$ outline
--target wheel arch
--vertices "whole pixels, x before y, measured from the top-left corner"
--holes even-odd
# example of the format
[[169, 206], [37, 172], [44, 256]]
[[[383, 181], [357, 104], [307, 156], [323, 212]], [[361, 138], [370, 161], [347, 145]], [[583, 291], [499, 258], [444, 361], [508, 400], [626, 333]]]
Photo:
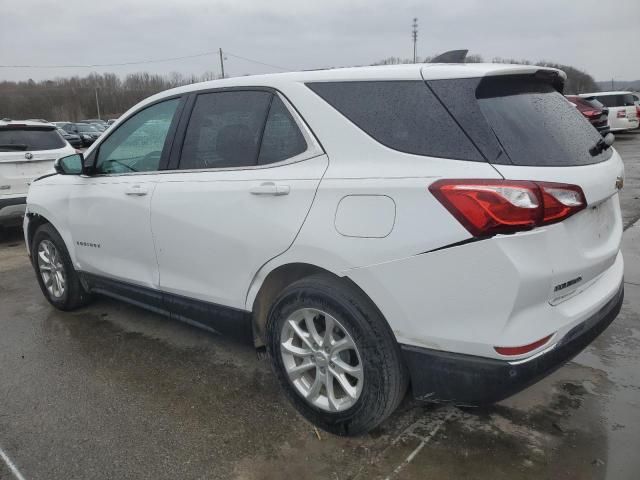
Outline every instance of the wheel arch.
[[368, 302], [378, 311], [393, 334], [391, 326], [370, 296], [355, 282], [347, 276], [342, 276], [326, 268], [317, 265], [301, 262], [293, 262], [280, 265], [272, 269], [264, 278], [251, 302], [252, 327], [255, 346], [259, 348], [264, 346], [266, 341], [266, 326], [269, 310], [274, 301], [283, 290], [293, 283], [307, 277], [318, 274], [326, 274], [335, 278], [336, 282], [342, 282], [359, 291]]

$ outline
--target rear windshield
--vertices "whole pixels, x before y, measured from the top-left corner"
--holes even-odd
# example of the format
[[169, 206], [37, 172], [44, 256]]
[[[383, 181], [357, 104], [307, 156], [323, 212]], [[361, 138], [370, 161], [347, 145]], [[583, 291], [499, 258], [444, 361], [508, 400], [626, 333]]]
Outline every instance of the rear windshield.
[[593, 156], [589, 150], [601, 139], [600, 135], [586, 119], [549, 84], [531, 78], [509, 77], [496, 77], [480, 82], [476, 92], [476, 97], [482, 113], [512, 164], [525, 166], [567, 166], [591, 164], [606, 160], [611, 156], [611, 148]]
[[616, 94], [614, 95], [598, 95], [596, 98], [607, 107], [617, 107], [634, 106], [634, 101], [632, 94]]
[[595, 108], [600, 109], [605, 108], [605, 105], [598, 100], [594, 97], [584, 97], [586, 98], [577, 97], [583, 102], [587, 105]]
[[57, 131], [52, 128], [41, 129], [37, 128], [19, 129], [21, 128], [2, 128], [0, 131], [0, 151], [14, 151], [27, 150], [32, 151], [60, 149], [64, 147], [66, 143]]
[[306, 85], [367, 134], [380, 143], [392, 149], [411, 154], [474, 161], [483, 161], [482, 157], [461, 129], [423, 81], [355, 81], [353, 82], [334, 82], [310, 83]]

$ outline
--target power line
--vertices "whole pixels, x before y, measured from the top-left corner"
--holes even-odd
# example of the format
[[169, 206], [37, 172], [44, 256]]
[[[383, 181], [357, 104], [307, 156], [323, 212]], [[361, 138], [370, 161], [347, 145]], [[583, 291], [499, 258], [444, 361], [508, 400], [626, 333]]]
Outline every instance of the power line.
[[[26, 64], [22, 65], [10, 64], [0, 64], [0, 68], [88, 68], [107, 67], [124, 66], [146, 64], [166, 62], [215, 55], [219, 55], [219, 50], [213, 50], [215, 51], [204, 52], [196, 54], [176, 57], [148, 60], [144, 60], [118, 63], [112, 63], [76, 65], [65, 64], [63, 65], [38, 65]], [[291, 69], [263, 62], [231, 53], [225, 50], [225, 54], [239, 59], [284, 71], [287, 71]]]
[[274, 68], [285, 71], [291, 71], [291, 69], [259, 61], [244, 57], [231, 53], [226, 50], [223, 52], [227, 55], [240, 59], [254, 63]]
[[122, 66], [142, 64], [156, 63], [179, 60], [200, 57], [217, 54], [217, 50], [210, 52], [205, 52], [197, 54], [178, 57], [167, 58], [161, 59], [145, 60], [130, 62], [103, 64], [70, 65], [0, 65], [0, 68], [88, 68], [103, 67]]

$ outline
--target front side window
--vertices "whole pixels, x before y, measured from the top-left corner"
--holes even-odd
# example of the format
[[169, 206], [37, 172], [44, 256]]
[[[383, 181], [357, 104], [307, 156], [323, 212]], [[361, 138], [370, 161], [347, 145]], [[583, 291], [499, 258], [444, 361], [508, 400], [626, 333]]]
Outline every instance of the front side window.
[[180, 100], [172, 99], [144, 109], [128, 119], [123, 123], [100, 145], [95, 166], [96, 174], [110, 174], [153, 171], [158, 170], [162, 153], [167, 135]]
[[186, 131], [180, 161], [180, 169], [199, 169], [240, 167], [256, 165], [257, 161], [261, 137], [272, 96], [271, 92], [259, 91], [228, 91], [202, 94], [198, 95]]

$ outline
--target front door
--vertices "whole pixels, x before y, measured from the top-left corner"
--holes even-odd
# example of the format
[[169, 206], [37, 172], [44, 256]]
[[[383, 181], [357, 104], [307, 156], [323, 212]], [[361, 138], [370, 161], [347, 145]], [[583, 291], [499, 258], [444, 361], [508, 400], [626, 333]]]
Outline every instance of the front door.
[[141, 286], [158, 288], [158, 269], [150, 222], [150, 208], [152, 196], [156, 187], [156, 178], [168, 151], [171, 140], [172, 125], [181, 99], [170, 99], [143, 109], [125, 121], [101, 143], [96, 151], [94, 173], [88, 177], [81, 177], [79, 184], [71, 186], [69, 212], [71, 229], [78, 266], [81, 271], [97, 276]]

